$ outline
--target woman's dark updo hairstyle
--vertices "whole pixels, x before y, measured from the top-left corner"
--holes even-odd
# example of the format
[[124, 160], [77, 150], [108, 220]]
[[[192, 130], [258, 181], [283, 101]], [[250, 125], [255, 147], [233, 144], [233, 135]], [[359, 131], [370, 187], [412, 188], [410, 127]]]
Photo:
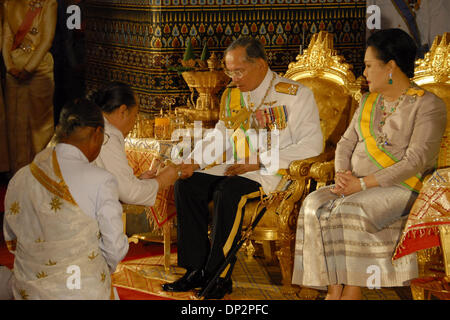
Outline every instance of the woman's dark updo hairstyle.
[[406, 74], [408, 78], [414, 77], [414, 70], [417, 51], [417, 46], [414, 40], [403, 30], [394, 28], [395, 29], [387, 29], [378, 31], [370, 36], [367, 42], [367, 46], [373, 47], [376, 50], [378, 58], [387, 64], [390, 60], [394, 60], [402, 72]]
[[134, 107], [136, 104], [135, 96], [133, 91], [129, 85], [121, 82], [110, 82], [100, 89], [96, 91], [92, 92], [88, 95], [88, 99], [92, 101], [97, 104], [101, 108], [103, 112], [109, 114], [122, 105], [125, 105], [129, 108]]
[[104, 128], [104, 118], [101, 109], [96, 104], [89, 100], [84, 98], [79, 98], [65, 104], [61, 111], [58, 124], [56, 128], [55, 137], [57, 142], [59, 142], [63, 139], [70, 137], [77, 128], [87, 127], [91, 127], [95, 128], [100, 127]]

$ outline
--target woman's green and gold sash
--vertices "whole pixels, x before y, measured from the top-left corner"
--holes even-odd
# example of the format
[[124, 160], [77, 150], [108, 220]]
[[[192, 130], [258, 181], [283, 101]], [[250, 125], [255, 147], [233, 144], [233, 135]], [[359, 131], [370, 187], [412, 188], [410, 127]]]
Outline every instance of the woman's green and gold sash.
[[[373, 127], [376, 108], [377, 103], [380, 98], [380, 94], [374, 93], [370, 93], [363, 102], [361, 112], [359, 116], [359, 130], [365, 142], [366, 151], [371, 161], [381, 169], [383, 169], [393, 165], [399, 161], [385, 149], [383, 145], [377, 144], [377, 139]], [[422, 183], [420, 175], [416, 175], [400, 183], [414, 192], [419, 192], [422, 186]]]

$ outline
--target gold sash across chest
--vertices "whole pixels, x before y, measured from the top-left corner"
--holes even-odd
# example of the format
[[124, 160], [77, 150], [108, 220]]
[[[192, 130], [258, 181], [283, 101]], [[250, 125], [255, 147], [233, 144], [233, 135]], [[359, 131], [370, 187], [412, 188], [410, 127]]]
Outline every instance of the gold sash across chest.
[[70, 192], [62, 176], [59, 165], [57, 159], [55, 150], [53, 150], [52, 155], [52, 165], [55, 175], [60, 181], [58, 182], [52, 179], [33, 161], [30, 165], [30, 169], [33, 175], [48, 191], [57, 196], [76, 206], [77, 205]]
[[255, 151], [251, 144], [247, 131], [250, 126], [250, 118], [252, 113], [253, 112], [246, 107], [242, 93], [238, 88], [230, 88], [226, 96], [225, 113], [225, 118], [224, 120], [227, 127], [234, 130], [232, 137], [232, 141], [234, 157], [236, 159], [244, 159], [249, 158], [250, 154]]
[[[373, 126], [376, 107], [380, 95], [376, 93], [371, 93], [366, 98], [362, 105], [362, 110], [359, 116], [359, 127], [361, 135], [365, 142], [366, 151], [371, 161], [381, 169], [389, 167], [393, 165], [399, 161], [382, 146], [377, 144], [377, 138], [374, 132]], [[418, 193], [422, 186], [421, 176], [416, 175], [402, 182], [401, 184], [409, 189]]]

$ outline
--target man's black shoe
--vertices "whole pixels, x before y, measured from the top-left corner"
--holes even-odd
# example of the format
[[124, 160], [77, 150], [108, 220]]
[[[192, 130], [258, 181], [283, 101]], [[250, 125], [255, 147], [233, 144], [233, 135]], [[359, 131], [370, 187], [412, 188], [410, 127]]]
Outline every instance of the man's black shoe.
[[172, 283], [168, 283], [163, 285], [162, 287], [164, 291], [175, 292], [182, 292], [189, 291], [193, 289], [201, 287], [205, 285], [207, 279], [206, 275], [205, 270], [201, 269], [197, 269], [193, 270], [189, 270], [179, 279]]
[[[210, 289], [208, 293], [202, 298], [206, 299], [221, 299], [227, 294], [231, 294], [232, 292], [232, 279], [218, 278], [215, 282], [214, 286]], [[200, 293], [206, 288], [204, 286], [201, 290], [197, 292], [197, 296], [199, 297]]]

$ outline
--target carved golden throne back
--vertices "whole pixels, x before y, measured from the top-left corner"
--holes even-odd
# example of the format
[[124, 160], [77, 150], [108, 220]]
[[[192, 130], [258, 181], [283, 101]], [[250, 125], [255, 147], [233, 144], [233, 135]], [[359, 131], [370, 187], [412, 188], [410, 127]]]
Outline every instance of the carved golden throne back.
[[[320, 32], [313, 36], [308, 48], [303, 53], [298, 55], [295, 62], [289, 64], [285, 77], [295, 80], [308, 87], [313, 91], [319, 111], [322, 131], [324, 136], [324, 152], [316, 157], [292, 162], [282, 181], [286, 183], [287, 187], [279, 186], [278, 190], [284, 190], [283, 197], [271, 204], [251, 236], [253, 243], [262, 243], [266, 260], [272, 260], [271, 253], [274, 249], [280, 264], [283, 284], [287, 290], [291, 290], [292, 269], [294, 256], [295, 235], [299, 208], [303, 199], [309, 192], [312, 178], [320, 184], [332, 183], [334, 176], [328, 172], [334, 172], [333, 167], [334, 152], [338, 141], [346, 129], [361, 96], [360, 90], [361, 84], [356, 80], [352, 70], [352, 66], [344, 62], [344, 58], [338, 55], [333, 48], [333, 35], [326, 32]], [[256, 203], [249, 203], [246, 207], [244, 218], [244, 227], [248, 226]], [[250, 245], [247, 249], [253, 252], [254, 248]]]
[[296, 61], [289, 64], [285, 77], [292, 79], [301, 83], [309, 88], [313, 91], [319, 112], [322, 130], [324, 137], [324, 150], [328, 161], [333, 158], [336, 145], [348, 125], [361, 97], [360, 89], [362, 80], [356, 80], [350, 64], [344, 62], [344, 58], [336, 53], [333, 47], [333, 35], [324, 31], [313, 35], [309, 46], [304, 53], [297, 56]]
[[440, 150], [438, 162], [438, 168], [443, 168], [450, 167], [450, 33], [445, 33], [444, 35], [436, 37], [430, 50], [425, 56], [424, 59], [419, 59], [416, 63], [415, 76], [413, 79], [418, 85], [440, 97], [445, 103], [447, 107], [447, 124]]

